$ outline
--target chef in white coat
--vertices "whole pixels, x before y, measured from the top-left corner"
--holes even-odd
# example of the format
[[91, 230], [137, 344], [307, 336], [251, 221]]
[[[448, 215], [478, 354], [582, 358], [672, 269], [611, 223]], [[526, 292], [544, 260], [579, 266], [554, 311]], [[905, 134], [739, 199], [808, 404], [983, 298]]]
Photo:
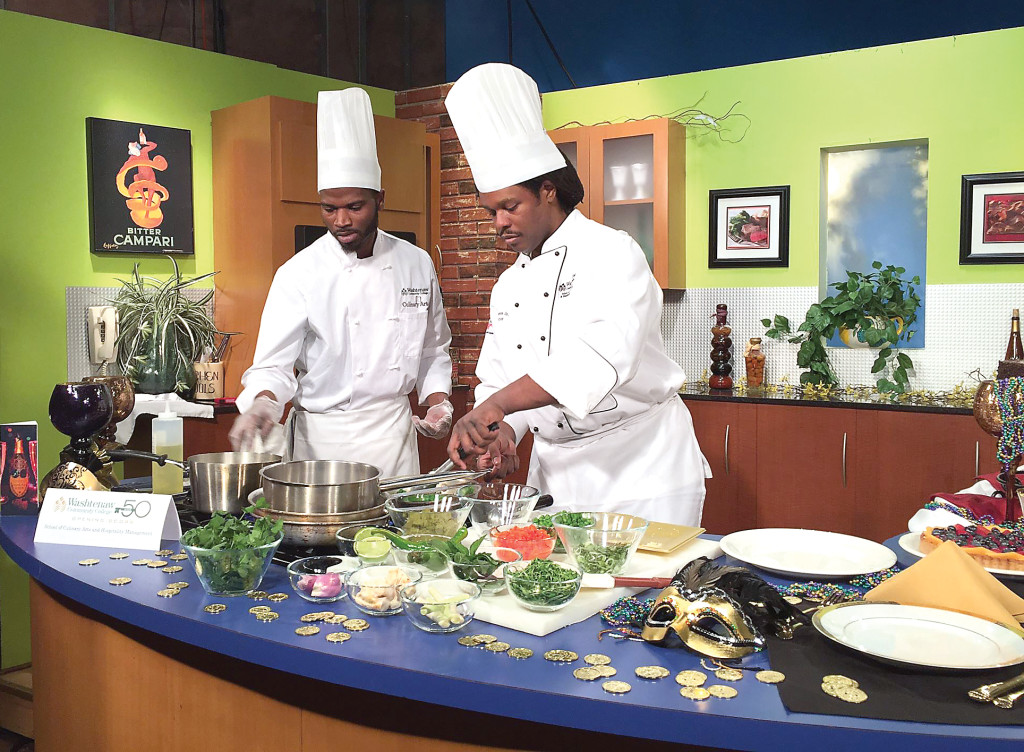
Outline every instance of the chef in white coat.
[[[371, 106], [366, 92], [358, 88], [319, 93], [317, 117], [318, 181], [322, 218], [329, 232], [278, 268], [265, 304], [253, 364], [242, 376], [243, 391], [236, 400], [240, 413], [229, 436], [235, 450], [251, 448], [257, 435], [265, 437], [282, 417], [285, 402], [293, 402], [285, 429], [285, 460], [334, 459], [363, 462], [376, 466], [385, 477], [420, 472], [415, 430], [436, 439], [446, 437], [452, 421], [450, 334], [433, 265], [425, 251], [378, 229], [378, 213], [384, 202]], [[428, 409], [422, 420], [411, 413], [408, 396], [414, 388]]]
[[454, 425], [448, 453], [461, 467], [460, 452], [507, 473], [515, 467], [514, 447], [528, 431], [535, 437], [528, 482], [553, 495], [556, 508], [630, 513], [649, 519], [696, 526], [700, 520], [709, 468], [698, 446], [689, 413], [677, 393], [686, 376], [666, 354], [660, 331], [662, 296], [641, 248], [629, 235], [587, 219], [574, 208], [583, 199], [583, 187], [575, 171], [544, 131], [538, 87], [526, 73], [506, 64], [484, 64], [464, 74], [447, 93], [446, 106], [473, 173], [481, 204], [493, 217], [497, 234], [520, 255], [498, 280], [491, 294], [489, 323], [478, 364], [475, 408]]

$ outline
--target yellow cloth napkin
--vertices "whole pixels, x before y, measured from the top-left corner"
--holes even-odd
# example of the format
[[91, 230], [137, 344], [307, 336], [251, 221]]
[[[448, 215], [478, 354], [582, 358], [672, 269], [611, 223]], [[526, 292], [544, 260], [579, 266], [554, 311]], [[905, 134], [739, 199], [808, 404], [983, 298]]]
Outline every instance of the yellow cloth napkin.
[[958, 611], [1011, 625], [1024, 620], [1024, 600], [1002, 585], [996, 578], [952, 541], [945, 541], [920, 561], [872, 589], [864, 596], [867, 601], [885, 601]]

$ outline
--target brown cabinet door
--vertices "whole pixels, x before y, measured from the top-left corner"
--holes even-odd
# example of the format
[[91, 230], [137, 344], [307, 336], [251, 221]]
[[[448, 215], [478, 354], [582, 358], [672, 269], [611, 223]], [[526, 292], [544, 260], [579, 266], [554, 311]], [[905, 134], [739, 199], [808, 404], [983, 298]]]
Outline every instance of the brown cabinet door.
[[709, 533], [726, 534], [756, 526], [756, 498], [757, 456], [756, 447], [757, 405], [725, 402], [687, 400], [686, 405], [691, 414], [698, 443], [712, 470], [713, 477], [705, 480], [707, 490], [701, 524]]
[[842, 408], [808, 407], [761, 404], [757, 406], [757, 527], [809, 528], [857, 535], [863, 511], [856, 507], [854, 470], [859, 450], [856, 439], [856, 410]]

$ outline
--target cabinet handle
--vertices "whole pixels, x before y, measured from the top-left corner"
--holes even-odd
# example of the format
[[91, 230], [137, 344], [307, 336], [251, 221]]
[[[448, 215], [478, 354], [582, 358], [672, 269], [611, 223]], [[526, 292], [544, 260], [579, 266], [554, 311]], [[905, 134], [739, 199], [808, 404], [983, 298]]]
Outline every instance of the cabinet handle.
[[847, 469], [846, 465], [847, 449], [847, 433], [844, 432], [842, 454], [842, 482], [844, 489], [847, 485]]
[[726, 474], [730, 474], [729, 451], [729, 442], [730, 426], [728, 423], [725, 428], [724, 449], [724, 465]]
[[980, 441], [976, 440], [975, 457], [975, 478], [979, 477], [980, 471], [980, 467], [979, 463], [980, 455]]

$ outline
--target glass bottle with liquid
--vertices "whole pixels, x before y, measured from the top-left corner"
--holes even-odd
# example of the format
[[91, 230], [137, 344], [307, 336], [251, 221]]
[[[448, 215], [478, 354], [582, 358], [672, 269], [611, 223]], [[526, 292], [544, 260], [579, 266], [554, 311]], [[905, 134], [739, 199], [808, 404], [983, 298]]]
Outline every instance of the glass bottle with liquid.
[[1024, 360], [1024, 348], [1022, 344], [1020, 329], [1019, 309], [1013, 309], [1011, 321], [1011, 332], [1004, 360]]
[[[183, 419], [170, 410], [169, 405], [165, 405], [165, 410], [152, 420], [152, 451], [157, 454], [166, 454], [170, 460], [183, 461]], [[158, 494], [174, 494], [183, 492], [183, 469], [167, 462], [162, 466], [153, 461], [152, 466], [152, 492]]]
[[760, 388], [763, 384], [764, 378], [765, 356], [761, 349], [761, 338], [756, 337], [750, 339], [744, 353], [747, 386], [751, 388]]

